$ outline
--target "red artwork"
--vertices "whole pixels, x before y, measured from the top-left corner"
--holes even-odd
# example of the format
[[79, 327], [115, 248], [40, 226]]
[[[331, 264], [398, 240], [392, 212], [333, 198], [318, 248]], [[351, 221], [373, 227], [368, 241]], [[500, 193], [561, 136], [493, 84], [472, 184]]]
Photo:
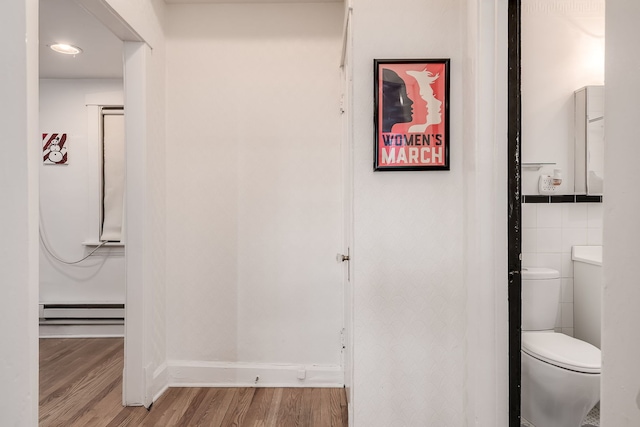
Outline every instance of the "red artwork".
[[439, 59], [437, 60], [375, 60], [375, 148], [374, 170], [449, 170], [448, 109], [449, 75], [449, 59]]
[[68, 159], [66, 143], [67, 137], [66, 133], [58, 134], [60, 133], [50, 133], [52, 134], [42, 133], [43, 153], [43, 160], [44, 164], [67, 164]]

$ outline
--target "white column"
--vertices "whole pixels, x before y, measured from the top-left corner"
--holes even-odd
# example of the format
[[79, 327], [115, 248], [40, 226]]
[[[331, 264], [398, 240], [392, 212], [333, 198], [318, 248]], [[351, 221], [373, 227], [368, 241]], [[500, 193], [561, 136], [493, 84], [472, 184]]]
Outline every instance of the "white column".
[[466, 230], [465, 237], [465, 279], [467, 290], [466, 414], [468, 426], [508, 426], [508, 386], [507, 219], [507, 19], [507, 0], [470, 0], [467, 4], [467, 27], [464, 90], [470, 97], [465, 103], [464, 153]]
[[146, 261], [148, 248], [146, 242], [149, 231], [149, 225], [147, 221], [147, 164], [146, 160], [147, 134], [146, 120], [147, 116], [147, 85], [145, 72], [149, 48], [144, 42], [124, 42], [125, 70], [125, 110], [126, 162], [125, 238], [126, 246], [126, 283], [125, 348], [124, 393], [123, 400], [127, 406], [144, 405], [148, 407], [151, 402], [146, 393], [145, 368], [148, 358], [146, 348], [148, 321], [150, 315], [147, 267]]
[[638, 218], [640, 203], [638, 187], [640, 180], [638, 128], [640, 83], [638, 72], [640, 68], [640, 51], [637, 46], [637, 41], [640, 37], [640, 3], [635, 0], [606, 0], [605, 119], [605, 163], [603, 267], [605, 281], [602, 310], [602, 353], [603, 361], [601, 399], [601, 426], [640, 426], [640, 338], [638, 331], [640, 323], [640, 286], [639, 282], [640, 272], [640, 222]]
[[38, 164], [41, 159], [40, 139], [38, 133], [38, 0], [8, 0], [3, 3], [0, 15], [0, 42], [3, 52], [3, 59], [0, 63], [0, 126], [2, 133], [0, 164], [0, 234], [1, 238], [0, 249], [0, 333], [3, 343], [0, 347], [0, 416], [2, 425], [13, 426], [35, 426], [38, 422]]

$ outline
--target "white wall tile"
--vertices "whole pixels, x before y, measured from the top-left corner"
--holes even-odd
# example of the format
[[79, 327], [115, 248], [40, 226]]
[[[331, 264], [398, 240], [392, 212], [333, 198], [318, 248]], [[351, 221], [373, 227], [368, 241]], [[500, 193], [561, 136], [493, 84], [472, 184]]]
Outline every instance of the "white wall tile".
[[573, 328], [573, 303], [561, 303], [561, 324], [562, 328]]
[[521, 263], [522, 267], [538, 267], [539, 265], [537, 260], [538, 258], [537, 253], [533, 252], [529, 252], [527, 253], [523, 252], [522, 254], [522, 258]]
[[562, 268], [562, 253], [537, 253], [537, 267], [543, 267], [550, 268], [556, 270], [561, 274]]
[[570, 252], [566, 253], [561, 253], [562, 262], [561, 277], [566, 278], [572, 278], [573, 276], [573, 263]]
[[603, 203], [587, 203], [588, 215], [588, 228], [602, 228], [603, 220]]
[[557, 316], [556, 317], [555, 327], [558, 331], [559, 328], [562, 328], [562, 304], [558, 304]]
[[587, 228], [562, 228], [562, 240], [561, 244], [563, 253], [571, 253], [572, 249], [572, 246], [581, 245], [587, 245], [588, 241]]
[[586, 228], [588, 223], [588, 215], [587, 208], [586, 204], [582, 203], [567, 203], [562, 205], [562, 228]]
[[562, 333], [571, 337], [574, 337], [574, 328], [567, 328], [563, 327], [562, 329], [561, 327], [561, 333]]
[[602, 245], [603, 243], [603, 232], [602, 228], [589, 228], [587, 232], [588, 232], [587, 241], [589, 246], [590, 245]]
[[[536, 233], [537, 241], [537, 251], [550, 253], [557, 252], [561, 252], [562, 246], [562, 228], [538, 228]], [[585, 241], [586, 239], [586, 230], [585, 232]]]
[[533, 228], [526, 228], [522, 230], [522, 250], [523, 254], [526, 253], [533, 253], [537, 252], [537, 229]]
[[561, 281], [562, 286], [561, 303], [573, 303], [574, 283], [572, 278], [562, 278]]
[[521, 205], [522, 227], [525, 228], [535, 228], [537, 225], [537, 204], [533, 203], [524, 203]]
[[537, 211], [537, 226], [540, 228], [560, 228], [562, 225], [562, 204], [539, 204]]

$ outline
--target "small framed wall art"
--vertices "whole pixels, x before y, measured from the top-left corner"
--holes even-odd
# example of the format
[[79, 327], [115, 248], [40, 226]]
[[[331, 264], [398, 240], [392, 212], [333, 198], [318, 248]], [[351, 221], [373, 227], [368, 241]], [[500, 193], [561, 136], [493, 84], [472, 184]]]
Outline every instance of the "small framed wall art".
[[68, 156], [66, 143], [67, 141], [67, 133], [42, 133], [43, 155], [43, 163], [46, 165], [64, 165], [68, 164]]
[[449, 135], [449, 100], [450, 72], [449, 59], [428, 59], [388, 60], [374, 59], [374, 116], [375, 134], [374, 171], [425, 170], [450, 170]]

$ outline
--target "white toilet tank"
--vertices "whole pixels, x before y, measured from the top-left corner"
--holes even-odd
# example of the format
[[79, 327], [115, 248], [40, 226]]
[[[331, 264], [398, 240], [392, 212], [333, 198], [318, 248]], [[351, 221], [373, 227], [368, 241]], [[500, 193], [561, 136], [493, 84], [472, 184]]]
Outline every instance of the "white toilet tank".
[[522, 331], [532, 331], [553, 330], [555, 326], [561, 294], [561, 286], [560, 273], [556, 270], [545, 268], [522, 268]]

